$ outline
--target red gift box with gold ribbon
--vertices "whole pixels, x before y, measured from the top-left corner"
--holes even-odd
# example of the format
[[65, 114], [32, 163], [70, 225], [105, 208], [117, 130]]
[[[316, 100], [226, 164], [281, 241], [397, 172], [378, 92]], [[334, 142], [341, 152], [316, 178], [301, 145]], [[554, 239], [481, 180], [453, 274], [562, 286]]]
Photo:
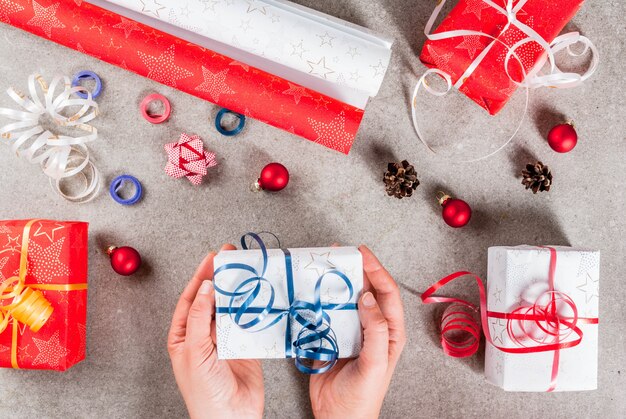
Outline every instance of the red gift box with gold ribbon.
[[88, 257], [88, 224], [83, 222], [60, 222], [49, 220], [23, 220], [19, 221], [0, 221], [0, 367], [8, 368], [64, 371], [85, 358]]

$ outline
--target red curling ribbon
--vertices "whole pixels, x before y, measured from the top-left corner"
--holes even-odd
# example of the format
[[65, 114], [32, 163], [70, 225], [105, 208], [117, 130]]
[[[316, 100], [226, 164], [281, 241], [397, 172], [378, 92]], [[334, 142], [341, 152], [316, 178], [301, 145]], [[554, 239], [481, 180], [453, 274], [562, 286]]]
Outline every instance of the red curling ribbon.
[[[423, 304], [452, 303], [444, 312], [441, 323], [441, 342], [445, 354], [452, 357], [470, 357], [478, 350], [481, 328], [489, 344], [504, 352], [520, 354], [525, 353], [553, 352], [553, 357], [550, 384], [546, 392], [553, 392], [556, 388], [559, 369], [560, 351], [581, 344], [583, 337], [583, 333], [578, 324], [599, 324], [599, 318], [583, 318], [578, 316], [578, 309], [575, 303], [567, 294], [555, 290], [554, 286], [556, 271], [557, 252], [553, 247], [543, 247], [550, 251], [550, 259], [548, 277], [549, 290], [539, 296], [532, 305], [519, 307], [508, 313], [496, 312], [487, 310], [486, 290], [480, 277], [467, 271], [456, 272], [440, 280], [427, 289], [421, 296]], [[480, 305], [478, 306], [461, 299], [433, 295], [443, 286], [462, 277], [471, 277], [475, 279], [479, 292]], [[508, 347], [495, 345], [488, 329], [488, 317], [507, 320], [506, 332], [516, 347]], [[536, 327], [540, 336], [536, 336], [537, 332], [529, 331], [529, 325]], [[563, 308], [569, 308], [571, 315], [562, 315]], [[480, 311], [480, 322], [473, 315]], [[576, 339], [570, 340], [571, 335], [576, 335]]]

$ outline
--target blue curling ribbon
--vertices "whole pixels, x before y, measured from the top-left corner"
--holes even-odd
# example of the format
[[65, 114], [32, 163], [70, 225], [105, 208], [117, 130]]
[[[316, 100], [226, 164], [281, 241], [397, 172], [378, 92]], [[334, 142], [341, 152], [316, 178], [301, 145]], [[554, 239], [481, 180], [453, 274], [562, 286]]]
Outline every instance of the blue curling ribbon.
[[[286, 317], [285, 350], [286, 358], [295, 358], [295, 364], [299, 371], [308, 374], [321, 374], [331, 369], [338, 360], [339, 350], [336, 336], [331, 326], [331, 321], [328, 311], [337, 310], [357, 310], [357, 305], [350, 302], [355, 293], [350, 279], [343, 273], [337, 270], [328, 271], [319, 277], [315, 285], [313, 302], [304, 301], [295, 299], [292, 263], [290, 251], [284, 248], [287, 289], [289, 308], [274, 308], [275, 292], [273, 285], [265, 278], [268, 262], [267, 248], [258, 234], [248, 233], [241, 238], [242, 249], [247, 250], [246, 236], [252, 238], [259, 246], [262, 253], [263, 264], [261, 272], [249, 265], [242, 263], [228, 263], [215, 270], [215, 277], [223, 271], [240, 270], [249, 272], [251, 276], [240, 284], [232, 293], [215, 286], [215, 291], [230, 298], [228, 307], [217, 307], [216, 312], [229, 314], [234, 323], [240, 328], [254, 332], [259, 332], [273, 327]], [[321, 303], [321, 284], [329, 277], [337, 277], [345, 283], [349, 295], [345, 303], [335, 304]], [[262, 291], [264, 286], [270, 289], [269, 301], [262, 307], [252, 306]], [[292, 325], [294, 321], [301, 326], [297, 335], [292, 339]], [[322, 365], [316, 368], [312, 366], [314, 361], [322, 361]], [[235, 305], [242, 300], [239, 306]]]

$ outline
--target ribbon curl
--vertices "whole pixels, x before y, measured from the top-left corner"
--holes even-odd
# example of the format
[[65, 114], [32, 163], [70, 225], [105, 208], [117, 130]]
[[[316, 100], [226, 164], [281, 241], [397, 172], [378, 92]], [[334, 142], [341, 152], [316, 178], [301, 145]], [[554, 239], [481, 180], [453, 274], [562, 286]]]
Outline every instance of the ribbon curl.
[[[522, 354], [545, 352], [553, 352], [553, 357], [550, 384], [546, 392], [553, 392], [556, 388], [559, 369], [560, 351], [580, 344], [584, 338], [579, 324], [598, 324], [599, 318], [583, 318], [578, 316], [578, 309], [572, 298], [562, 292], [555, 290], [555, 284], [557, 253], [554, 248], [546, 247], [550, 254], [550, 262], [548, 276], [548, 291], [542, 294], [531, 304], [519, 307], [508, 313], [488, 311], [487, 306], [486, 290], [480, 277], [472, 273], [463, 271], [452, 274], [435, 283], [420, 296], [424, 304], [445, 303], [452, 303], [442, 318], [441, 329], [441, 342], [446, 355], [454, 357], [470, 357], [478, 350], [481, 328], [486, 339], [492, 346], [505, 353]], [[472, 277], [476, 282], [479, 292], [480, 305], [478, 306], [461, 299], [433, 295], [442, 287], [462, 277]], [[488, 318], [496, 318], [506, 320], [506, 331], [514, 347], [496, 345], [492, 339], [488, 325]], [[472, 312], [480, 312], [480, 322], [473, 317]], [[570, 313], [564, 314], [564, 308], [569, 308]], [[529, 330], [529, 324], [535, 327], [534, 331]], [[568, 339], [573, 335], [577, 336], [573, 339]]]
[[[550, 44], [530, 27], [517, 19], [517, 14], [529, 0], [518, 0], [516, 4], [513, 0], [506, 0], [505, 8], [489, 0], [481, 0], [508, 18], [506, 24], [497, 36], [474, 30], [455, 30], [433, 33], [433, 26], [447, 0], [439, 0], [424, 29], [424, 33], [428, 39], [433, 41], [466, 36], [477, 36], [487, 38], [491, 41], [476, 58], [453, 85], [450, 74], [436, 68], [427, 70], [419, 79], [414, 89], [411, 102], [412, 118], [415, 131], [419, 139], [434, 155], [438, 153], [430, 146], [421, 132], [417, 118], [417, 97], [422, 87], [429, 93], [435, 96], [444, 96], [451, 91], [453, 87], [459, 89], [478, 67], [489, 51], [498, 43], [504, 46], [507, 50], [504, 62], [504, 69], [507, 76], [515, 85], [525, 88], [525, 107], [519, 122], [514, 132], [505, 143], [494, 151], [480, 158], [458, 161], [464, 163], [481, 161], [498, 153], [510, 143], [520, 130], [529, 106], [529, 89], [542, 87], [561, 88], [569, 88], [578, 86], [594, 74], [599, 63], [598, 51], [592, 42], [578, 32], [572, 32], [558, 36]], [[579, 57], [586, 54], [589, 49], [592, 53], [591, 62], [587, 71], [582, 74], [570, 72], [563, 72], [556, 64], [555, 54], [565, 49], [571, 57]], [[541, 59], [527, 74], [521, 59], [516, 53], [517, 49], [531, 42], [536, 42], [545, 52], [549, 66], [549, 73], [544, 74], [542, 70], [546, 61]], [[506, 32], [510, 27], [515, 27], [524, 33], [527, 37], [510, 46], [500, 40], [499, 36]], [[442, 91], [436, 90], [429, 86], [425, 78], [432, 74], [438, 74], [446, 81], [446, 89]], [[523, 76], [521, 81], [517, 81], [509, 72], [509, 61], [514, 58], [519, 64]], [[583, 51], [576, 53], [571, 49], [572, 45], [581, 43], [584, 47]]]
[[[0, 138], [11, 145], [14, 153], [32, 164], [39, 164], [44, 172], [50, 179], [50, 183], [57, 193], [69, 201], [85, 203], [96, 197], [100, 187], [100, 174], [90, 159], [90, 155], [87, 143], [95, 141], [98, 135], [97, 129], [88, 123], [98, 116], [98, 106], [87, 89], [80, 86], [72, 87], [69, 77], [55, 77], [49, 86], [39, 74], [31, 74], [28, 79], [29, 97], [9, 87], [7, 93], [23, 110], [0, 108], [0, 114], [16, 122], [10, 123], [0, 128]], [[47, 118], [57, 127], [70, 128], [86, 132], [86, 135], [72, 136], [55, 134], [41, 125], [41, 118]], [[85, 185], [79, 193], [69, 194], [62, 191], [61, 184], [62, 180], [81, 175]], [[70, 116], [63, 115], [67, 108], [80, 106], [79, 110]], [[86, 99], [73, 95], [78, 92], [85, 92]], [[60, 85], [63, 89], [59, 95], [55, 96]]]
[[[327, 311], [340, 310], [357, 310], [356, 304], [350, 302], [355, 294], [350, 280], [346, 275], [337, 270], [328, 271], [319, 277], [314, 288], [314, 301], [310, 302], [296, 299], [294, 295], [293, 272], [290, 251], [284, 248], [289, 308], [274, 307], [275, 290], [270, 281], [265, 278], [268, 262], [267, 248], [260, 237], [253, 233], [248, 233], [241, 238], [242, 249], [247, 250], [246, 237], [250, 237], [259, 245], [262, 255], [263, 265], [260, 272], [255, 268], [245, 263], [230, 263], [222, 266], [215, 271], [215, 277], [224, 271], [240, 270], [250, 273], [250, 277], [240, 283], [234, 291], [227, 291], [215, 286], [215, 291], [230, 298], [228, 307], [217, 307], [216, 312], [230, 314], [232, 320], [240, 329], [258, 332], [271, 328], [286, 318], [285, 351], [287, 358], [295, 358], [295, 364], [299, 371], [308, 374], [321, 374], [331, 369], [338, 360], [339, 350], [336, 336], [331, 326], [331, 319]], [[349, 295], [344, 303], [337, 304], [323, 303], [321, 299], [321, 288], [325, 278], [337, 277], [344, 283]], [[258, 298], [265, 286], [269, 291], [269, 299], [264, 306], [254, 308], [253, 304]], [[292, 326], [295, 322], [300, 328], [294, 340], [292, 338]], [[321, 366], [313, 367], [315, 361], [323, 362]], [[269, 315], [275, 315], [274, 319], [269, 319]], [[243, 301], [239, 306], [235, 306], [239, 301]]]

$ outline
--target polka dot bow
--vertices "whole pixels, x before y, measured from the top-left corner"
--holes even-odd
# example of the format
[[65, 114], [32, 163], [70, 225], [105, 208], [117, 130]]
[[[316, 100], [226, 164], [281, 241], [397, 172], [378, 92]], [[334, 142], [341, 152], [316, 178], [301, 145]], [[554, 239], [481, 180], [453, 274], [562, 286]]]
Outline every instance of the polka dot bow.
[[197, 185], [201, 184], [203, 178], [207, 173], [207, 168], [217, 166], [217, 162], [215, 153], [205, 151], [203, 142], [198, 135], [190, 136], [184, 133], [182, 133], [178, 142], [166, 144], [164, 148], [168, 156], [168, 162], [165, 168], [166, 174], [176, 179], [187, 177], [192, 184]]

